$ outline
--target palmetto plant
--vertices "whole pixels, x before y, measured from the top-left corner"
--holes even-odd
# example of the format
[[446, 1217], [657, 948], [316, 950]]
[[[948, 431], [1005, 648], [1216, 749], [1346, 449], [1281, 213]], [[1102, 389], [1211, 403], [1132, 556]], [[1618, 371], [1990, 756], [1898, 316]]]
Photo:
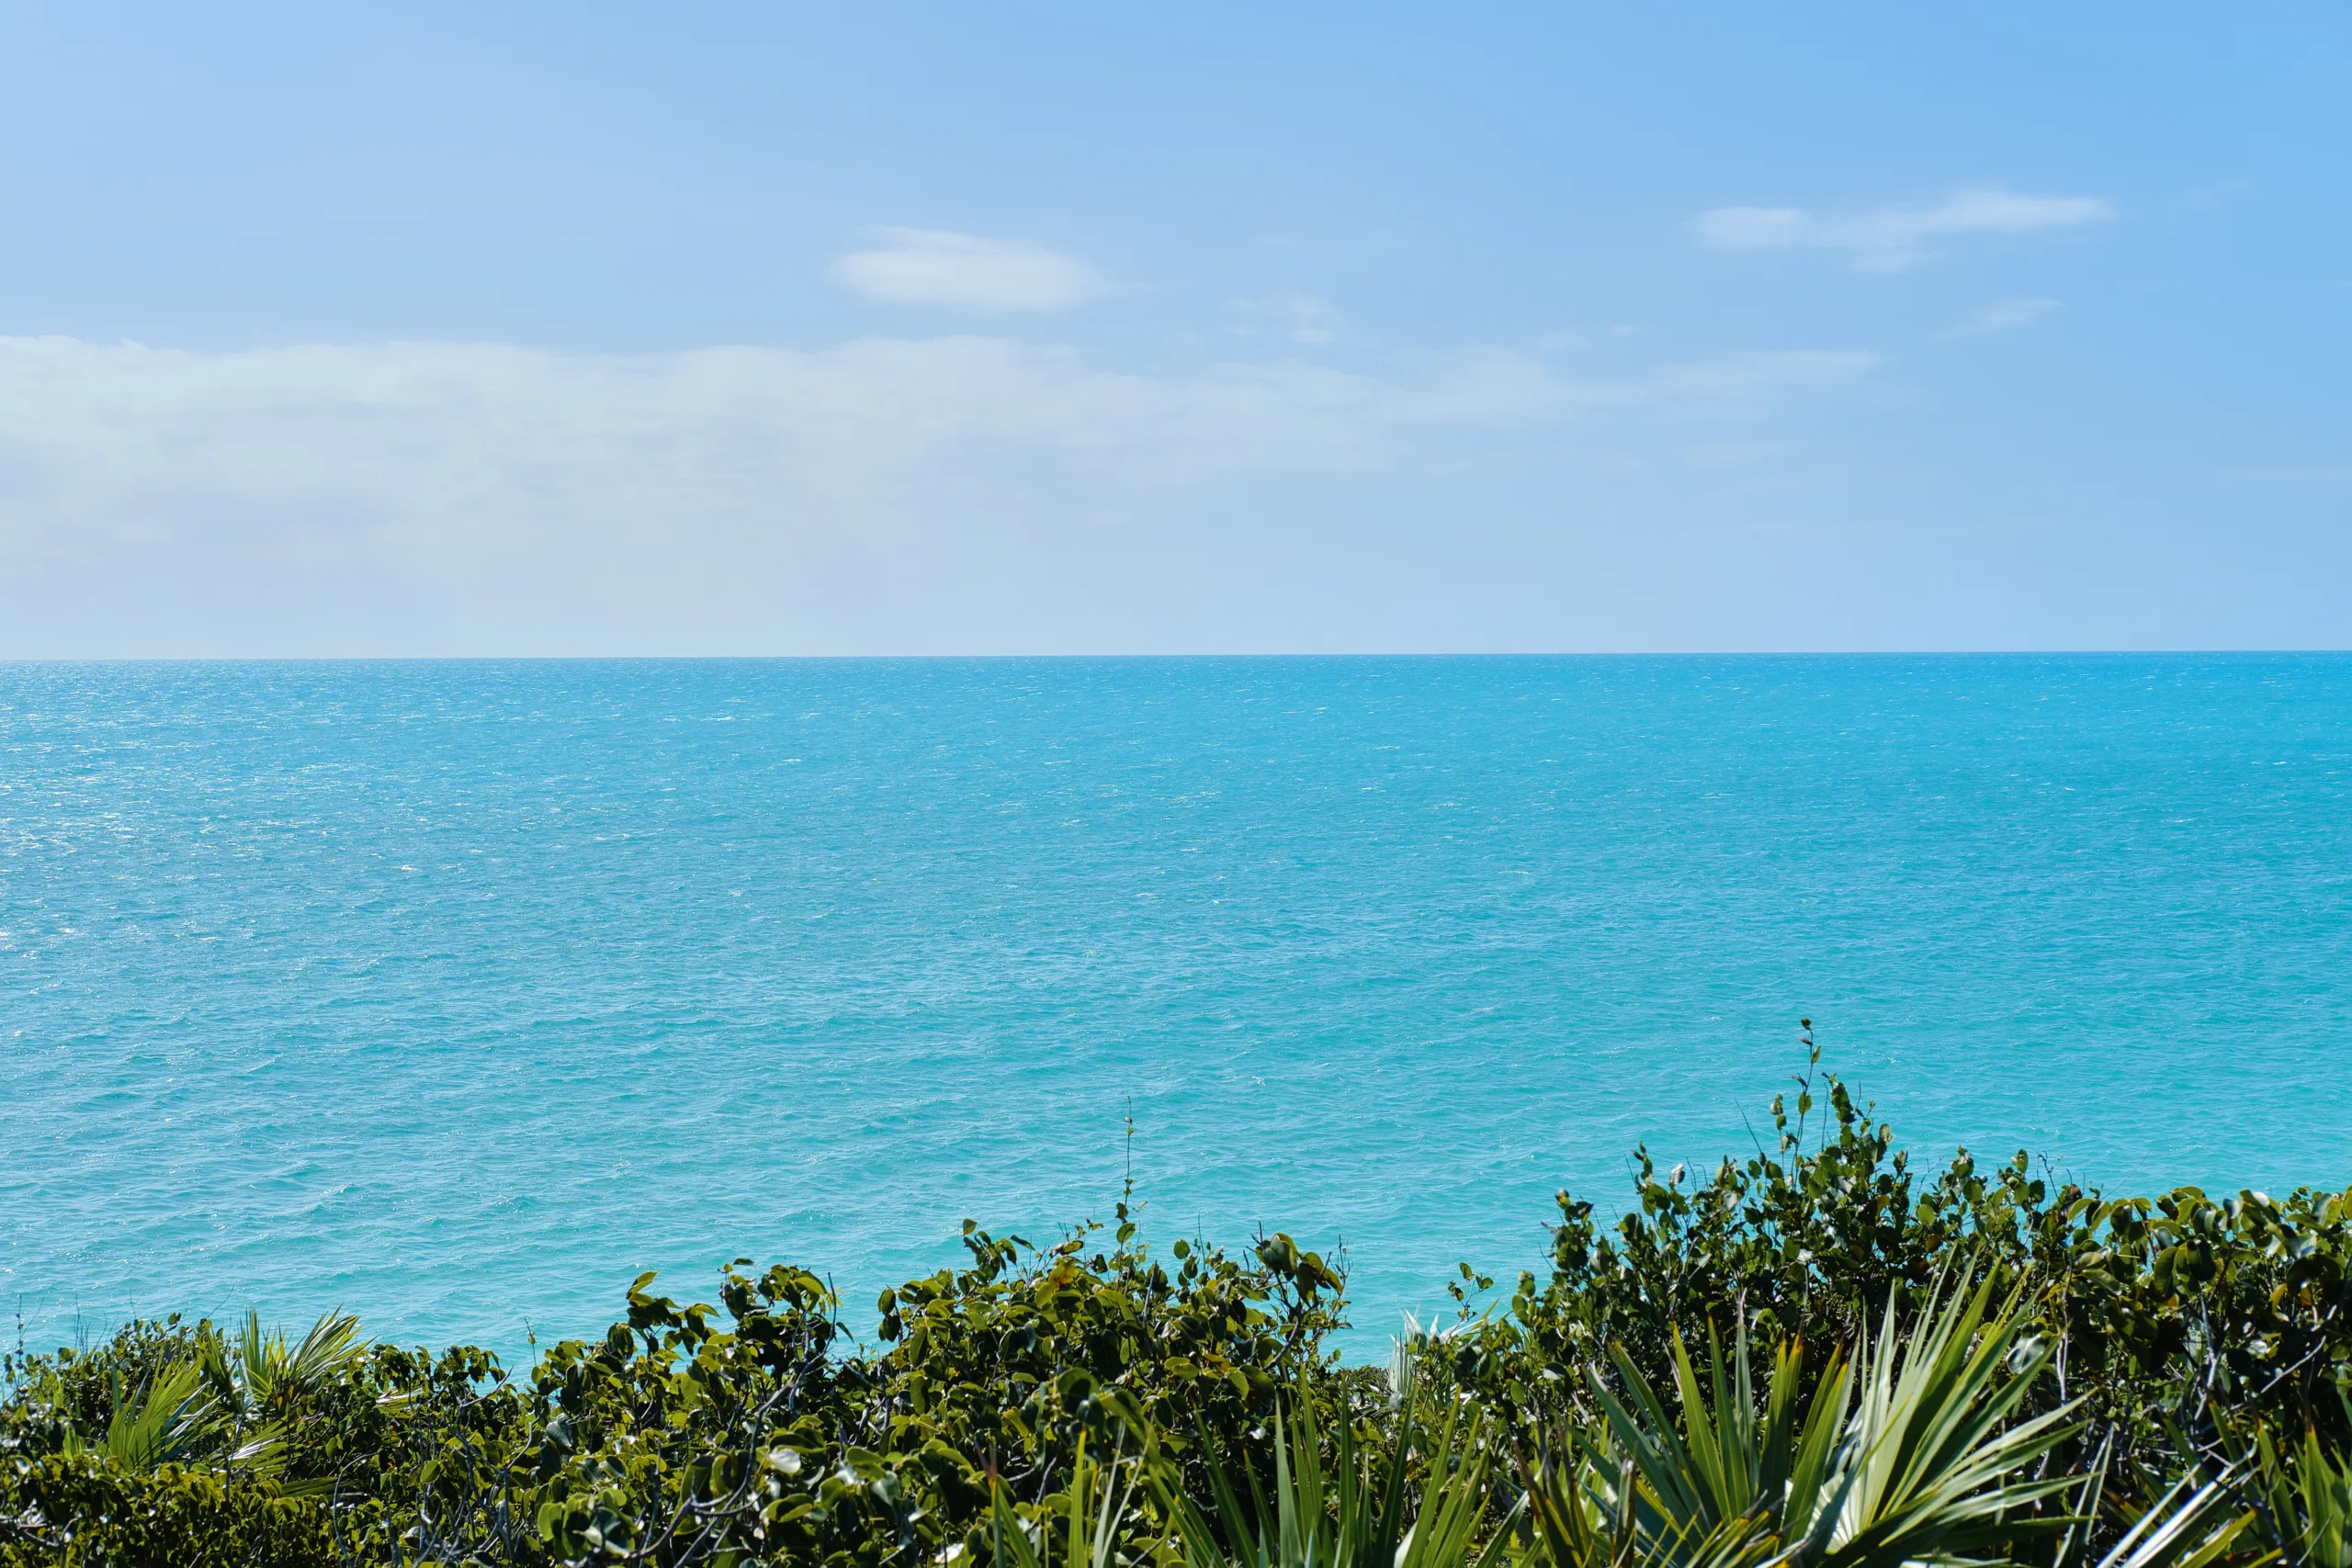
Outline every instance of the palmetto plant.
[[112, 1392], [112, 1409], [104, 1433], [89, 1441], [68, 1426], [62, 1449], [69, 1456], [93, 1451], [124, 1469], [144, 1472], [166, 1463], [203, 1462], [274, 1475], [283, 1465], [283, 1438], [277, 1427], [264, 1426], [242, 1430], [207, 1383], [200, 1364], [185, 1360], [161, 1369], [141, 1390], [126, 1390], [118, 1375]]
[[94, 1451], [126, 1468], [142, 1471], [185, 1459], [211, 1439], [218, 1427], [218, 1404], [203, 1387], [200, 1371], [194, 1363], [182, 1362], [162, 1369], [141, 1390], [126, 1390], [119, 1372], [113, 1377], [111, 1415], [103, 1433], [90, 1441], [69, 1427], [64, 1437], [64, 1451], [70, 1455]]
[[265, 1334], [256, 1313], [250, 1312], [235, 1341], [204, 1328], [192, 1357], [167, 1362], [137, 1389], [127, 1386], [118, 1371], [112, 1381], [109, 1416], [103, 1432], [86, 1437], [67, 1424], [62, 1448], [69, 1457], [92, 1452], [129, 1471], [146, 1472], [166, 1463], [198, 1465], [273, 1478], [282, 1477], [288, 1459], [286, 1420], [294, 1404], [355, 1366], [367, 1351], [355, 1317], [335, 1311], [322, 1315], [297, 1347], [289, 1348], [282, 1334]]
[[[1161, 1483], [1150, 1489], [1187, 1568], [1481, 1568], [1502, 1560], [1510, 1542], [1508, 1517], [1498, 1531], [1487, 1514], [1495, 1495], [1493, 1466], [1476, 1417], [1450, 1408], [1429, 1444], [1420, 1442], [1426, 1425], [1408, 1359], [1396, 1382], [1402, 1415], [1394, 1452], [1377, 1456], [1360, 1450], [1344, 1418], [1332, 1431], [1331, 1463], [1325, 1462], [1325, 1437], [1306, 1382], [1274, 1420], [1272, 1488], [1245, 1474], [1239, 1488], [1212, 1457], [1213, 1504], [1208, 1510]], [[1118, 1480], [1119, 1461], [1099, 1467], [1080, 1447], [1059, 1519], [1024, 1525], [999, 1485], [992, 1499], [991, 1543], [999, 1568], [1054, 1568], [1056, 1536], [1062, 1540], [1058, 1561], [1069, 1568], [1111, 1568], [1137, 1482]], [[1408, 1470], [1417, 1458], [1426, 1473], [1418, 1488], [1409, 1483]]]
[[2022, 1339], [2013, 1303], [1993, 1314], [1990, 1283], [1970, 1292], [1964, 1283], [1932, 1295], [1912, 1333], [1901, 1335], [1892, 1303], [1875, 1344], [1862, 1343], [1852, 1360], [1833, 1356], [1802, 1408], [1803, 1350], [1786, 1342], [1778, 1348], [1759, 1413], [1744, 1328], [1729, 1362], [1711, 1331], [1705, 1386], [1679, 1333], [1673, 1341], [1679, 1422], [1625, 1356], [1616, 1357], [1624, 1399], [1593, 1377], [1601, 1418], [1594, 1429], [1555, 1438], [1545, 1464], [1523, 1467], [1535, 1533], [1544, 1553], [1562, 1568], [1736, 1568], [1765, 1562], [1800, 1568], [1896, 1568], [1905, 1563], [1968, 1561], [1998, 1554], [2023, 1537], [2063, 1529], [2066, 1518], [2041, 1508], [2080, 1484], [2075, 1477], [2032, 1477], [2035, 1463], [2069, 1435], [2069, 1406], [2017, 1420], [2018, 1406], [2051, 1359], [2047, 1348]]
[[[1324, 1464], [1324, 1437], [1306, 1385], [1275, 1424], [1272, 1495], [1245, 1475], [1248, 1507], [1219, 1465], [1210, 1470], [1216, 1525], [1187, 1498], [1168, 1500], [1190, 1568], [1454, 1568], [1499, 1562], [1510, 1543], [1510, 1530], [1494, 1529], [1495, 1465], [1481, 1416], [1449, 1403], [1432, 1436], [1410, 1356], [1397, 1364], [1394, 1386], [1399, 1415], [1394, 1449], [1384, 1457], [1361, 1451], [1344, 1417], [1335, 1425], [1332, 1464]], [[1424, 1472], [1418, 1490], [1409, 1483], [1408, 1469], [1417, 1457]]]
[[[1076, 1452], [1064, 1510], [1060, 1562], [1068, 1568], [1110, 1568], [1118, 1562], [1117, 1538], [1134, 1495], [1135, 1481], [1131, 1472], [1122, 1485], [1117, 1454], [1107, 1470], [1088, 1455], [1082, 1436]], [[1055, 1562], [1053, 1520], [1049, 1517], [1027, 1526], [1009, 1504], [1001, 1482], [991, 1485], [990, 1540], [997, 1568], [1048, 1568]]]
[[[2237, 1498], [2232, 1484], [2233, 1468], [2199, 1486], [2199, 1474], [2194, 1470], [2179, 1477], [2152, 1506], [2145, 1509], [2098, 1563], [2096, 1568], [2208, 1568], [2222, 1562], [2233, 1568], [2260, 1568], [2278, 1553], [2239, 1550], [2238, 1543], [2257, 1521], [2256, 1511], [2229, 1512]], [[2069, 1568], [2076, 1559], [2072, 1548], [2087, 1535], [2104, 1477], [2108, 1447], [2103, 1444], [2099, 1462], [2085, 1483], [2085, 1503], [2076, 1518], [2070, 1522], [2067, 1540], [2058, 1556], [2059, 1568]]]
[[2252, 1453], [2249, 1480], [2257, 1503], [2257, 1529], [2276, 1553], [2294, 1568], [2352, 1568], [2352, 1458], [2332, 1455], [2314, 1432], [2307, 1431], [2301, 1443], [2283, 1453], [2267, 1432], [2257, 1433]]
[[289, 1348], [282, 1331], [264, 1331], [257, 1311], [250, 1309], [232, 1346], [215, 1339], [207, 1343], [207, 1371], [222, 1394], [243, 1410], [266, 1410], [314, 1393], [327, 1382], [351, 1370], [364, 1358], [369, 1346], [359, 1336], [358, 1319], [337, 1309], [322, 1314], [297, 1346]]
[[1616, 1360], [1633, 1405], [1629, 1407], [1593, 1379], [1604, 1417], [1596, 1430], [1555, 1432], [1542, 1462], [1521, 1464], [1536, 1554], [1557, 1568], [1746, 1568], [1780, 1555], [1784, 1526], [1804, 1521], [1788, 1500], [1816, 1497], [1847, 1399], [1849, 1371], [1834, 1360], [1807, 1414], [1796, 1404], [1803, 1357], [1792, 1343], [1779, 1348], [1764, 1412], [1758, 1416], [1743, 1328], [1728, 1380], [1720, 1344], [1711, 1337], [1708, 1395], [1702, 1393], [1687, 1348], [1676, 1339], [1678, 1387], [1683, 1417], [1679, 1432], [1652, 1389], [1620, 1351]]

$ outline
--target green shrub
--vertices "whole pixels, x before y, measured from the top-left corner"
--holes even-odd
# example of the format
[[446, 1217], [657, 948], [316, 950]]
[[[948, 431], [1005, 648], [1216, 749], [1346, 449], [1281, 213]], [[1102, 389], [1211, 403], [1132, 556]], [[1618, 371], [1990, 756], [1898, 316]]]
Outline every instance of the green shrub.
[[[1773, 1145], [1698, 1179], [1658, 1171], [1644, 1149], [1629, 1210], [1604, 1225], [1590, 1201], [1562, 1193], [1548, 1278], [1524, 1275], [1501, 1308], [1477, 1314], [1467, 1264], [1458, 1322], [1399, 1348], [1431, 1400], [1462, 1404], [1461, 1447], [1415, 1438], [1383, 1372], [1338, 1365], [1328, 1340], [1346, 1321], [1343, 1270], [1277, 1235], [1238, 1255], [1179, 1241], [1159, 1256], [1143, 1245], [1129, 1205], [1042, 1248], [966, 1224], [967, 1262], [881, 1293], [876, 1346], [855, 1348], [821, 1279], [792, 1265], [723, 1270], [715, 1306], [659, 1296], [644, 1275], [605, 1337], [555, 1345], [520, 1379], [482, 1350], [370, 1348], [335, 1314], [292, 1345], [249, 1319], [235, 1334], [175, 1319], [130, 1325], [96, 1350], [6, 1359], [0, 1412], [0, 1562], [897, 1565], [1011, 1561], [1080, 1550], [1101, 1562], [1197, 1563], [1263, 1557], [1271, 1541], [1317, 1539], [1300, 1511], [1327, 1477], [1380, 1474], [1411, 1498], [1446, 1497], [1446, 1553], [1533, 1562], [1682, 1562], [1699, 1540], [1743, 1561], [1770, 1532], [1668, 1506], [1672, 1471], [1644, 1469], [1674, 1416], [1731, 1438], [1817, 1401], [1866, 1354], [1889, 1354], [1881, 1324], [1917, 1321], [1940, 1283], [1966, 1274], [2009, 1308], [1946, 1337], [2002, 1352], [1970, 1364], [1984, 1441], [2042, 1421], [2030, 1443], [2031, 1483], [1996, 1466], [1984, 1472], [1998, 1524], [1966, 1550], [2045, 1568], [2079, 1568], [2098, 1550], [2138, 1568], [2252, 1568], [2263, 1556], [2341, 1568], [2352, 1435], [2352, 1194], [2112, 1199], [2039, 1177], [2025, 1155], [1984, 1169], [1963, 1151], [1928, 1177], [1813, 1052], [1793, 1095], [1772, 1105]], [[1767, 1393], [1726, 1372], [1702, 1388], [1683, 1345], [1777, 1346]], [[1269, 1534], [1235, 1498], [1281, 1497], [1292, 1521]], [[1859, 1444], [1869, 1422], [1842, 1415], [1819, 1429]]]
[[[1034, 1516], [1063, 1507], [1081, 1443], [1126, 1451], [1174, 1486], [1197, 1485], [1204, 1461], [1257, 1464], [1279, 1386], [1329, 1369], [1321, 1340], [1338, 1323], [1338, 1275], [1281, 1236], [1263, 1244], [1254, 1265], [1177, 1242], [1170, 1269], [1144, 1251], [1124, 1202], [1109, 1247], [1090, 1226], [1043, 1250], [966, 1225], [971, 1266], [911, 1281], [878, 1299], [882, 1355], [832, 1357], [840, 1332], [831, 1294], [807, 1271], [779, 1266], [755, 1280], [730, 1268], [719, 1292], [726, 1315], [646, 1293], [650, 1275], [631, 1288], [629, 1317], [598, 1343], [568, 1342], [548, 1352], [533, 1379], [540, 1440], [527, 1457], [533, 1518], [559, 1557], [621, 1548], [665, 1562], [730, 1549], [777, 1561], [865, 1563], [984, 1551], [993, 1479]], [[1133, 1524], [1138, 1541], [1160, 1528], [1148, 1514]]]
[[128, 1470], [93, 1455], [53, 1454], [6, 1461], [6, 1517], [0, 1517], [0, 1563], [11, 1568], [85, 1564], [92, 1568], [311, 1568], [337, 1560], [329, 1511], [313, 1502], [286, 1497], [274, 1483], [222, 1476], [207, 1470], [168, 1463], [145, 1472]]
[[2039, 1177], [2025, 1152], [1986, 1170], [1963, 1149], [1933, 1179], [1922, 1179], [1885, 1125], [1833, 1075], [1816, 1075], [1815, 1049], [1792, 1106], [1781, 1096], [1771, 1106], [1775, 1146], [1690, 1181], [1680, 1168], [1661, 1179], [1646, 1148], [1637, 1148], [1634, 1204], [1610, 1228], [1597, 1224], [1592, 1203], [1561, 1192], [1549, 1280], [1522, 1274], [1507, 1313], [1465, 1325], [1449, 1342], [1458, 1384], [1534, 1420], [1579, 1403], [1584, 1369], [1623, 1353], [1643, 1376], [1663, 1384], [1673, 1379], [1672, 1334], [1745, 1326], [1762, 1341], [1781, 1333], [1814, 1345], [1850, 1347], [1891, 1305], [1919, 1296], [1941, 1273], [1964, 1265], [2004, 1292], [2020, 1292], [2028, 1330], [2053, 1347], [2054, 1374], [2035, 1407], [2080, 1399], [2087, 1442], [2113, 1441], [2115, 1464], [2156, 1477], [2197, 1458], [2223, 1463], [2222, 1427], [2321, 1432], [2332, 1444], [2352, 1446], [2340, 1389], [2352, 1385], [2352, 1194], [2300, 1190], [2280, 1200], [2249, 1190], [2218, 1201], [2188, 1186], [2152, 1198], [2115, 1198]]

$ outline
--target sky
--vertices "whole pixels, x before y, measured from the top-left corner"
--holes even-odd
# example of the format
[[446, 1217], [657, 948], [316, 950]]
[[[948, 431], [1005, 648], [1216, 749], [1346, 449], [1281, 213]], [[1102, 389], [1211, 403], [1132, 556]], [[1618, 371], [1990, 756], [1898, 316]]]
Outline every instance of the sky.
[[423, 2], [392, 8], [0, 5], [0, 658], [2347, 648], [2352, 637], [2352, 16], [2342, 5], [1863, 6], [525, 6]]

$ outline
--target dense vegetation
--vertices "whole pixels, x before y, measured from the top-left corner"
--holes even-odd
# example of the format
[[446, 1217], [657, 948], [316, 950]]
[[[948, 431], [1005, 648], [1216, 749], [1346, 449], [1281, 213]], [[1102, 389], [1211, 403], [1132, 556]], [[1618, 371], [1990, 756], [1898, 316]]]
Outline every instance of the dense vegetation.
[[823, 1280], [801, 1268], [736, 1263], [707, 1306], [629, 1288], [626, 1314], [601, 1339], [561, 1343], [519, 1377], [480, 1350], [372, 1347], [339, 1314], [292, 1344], [259, 1324], [137, 1323], [94, 1350], [8, 1357], [0, 1421], [0, 1564], [657, 1563], [1141, 1563], [1297, 1568], [1523, 1562], [1569, 1568], [1886, 1568], [1904, 1562], [2009, 1562], [2042, 1568], [2247, 1568], [2271, 1561], [2352, 1568], [2351, 1193], [2114, 1198], [2046, 1182], [2025, 1156], [1984, 1168], [1965, 1153], [1925, 1176], [1841, 1082], [1811, 1068], [1773, 1111], [1776, 1145], [1694, 1179], [1640, 1161], [1634, 1204], [1611, 1226], [1564, 1192], [1548, 1278], [1523, 1274], [1499, 1310], [1471, 1312], [1487, 1280], [1464, 1266], [1456, 1322], [1408, 1335], [1387, 1370], [1342, 1367], [1327, 1345], [1346, 1317], [1340, 1271], [1278, 1234], [1242, 1252], [1145, 1245], [1130, 1205], [1045, 1247], [966, 1225], [967, 1264], [882, 1293], [876, 1346], [853, 1346]]

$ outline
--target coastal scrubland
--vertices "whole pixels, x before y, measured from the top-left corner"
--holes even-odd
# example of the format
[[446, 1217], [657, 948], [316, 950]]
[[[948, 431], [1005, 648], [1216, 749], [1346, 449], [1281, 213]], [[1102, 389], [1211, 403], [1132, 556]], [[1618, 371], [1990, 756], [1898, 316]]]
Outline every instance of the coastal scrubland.
[[298, 1337], [244, 1323], [140, 1321], [91, 1348], [8, 1356], [0, 1420], [0, 1563], [210, 1564], [1160, 1564], [1170, 1568], [1447, 1568], [1470, 1562], [1571, 1568], [1894, 1568], [1902, 1563], [2013, 1562], [2041, 1568], [2352, 1568], [2352, 1192], [2105, 1194], [2054, 1181], [2026, 1155], [1985, 1164], [1964, 1151], [1924, 1169], [1815, 1053], [1757, 1147], [1708, 1171], [1658, 1170], [1645, 1149], [1622, 1216], [1561, 1192], [1548, 1268], [1500, 1284], [1464, 1264], [1451, 1321], [1407, 1325], [1386, 1367], [1345, 1365], [1331, 1347], [1347, 1322], [1345, 1268], [1280, 1235], [1155, 1247], [1129, 1192], [1096, 1223], [1039, 1244], [965, 1224], [965, 1265], [883, 1292], [862, 1336], [811, 1261], [728, 1267], [705, 1303], [672, 1298], [641, 1276], [603, 1337], [554, 1345], [524, 1369], [464, 1346], [435, 1352], [368, 1342], [357, 1318], [333, 1313]]

